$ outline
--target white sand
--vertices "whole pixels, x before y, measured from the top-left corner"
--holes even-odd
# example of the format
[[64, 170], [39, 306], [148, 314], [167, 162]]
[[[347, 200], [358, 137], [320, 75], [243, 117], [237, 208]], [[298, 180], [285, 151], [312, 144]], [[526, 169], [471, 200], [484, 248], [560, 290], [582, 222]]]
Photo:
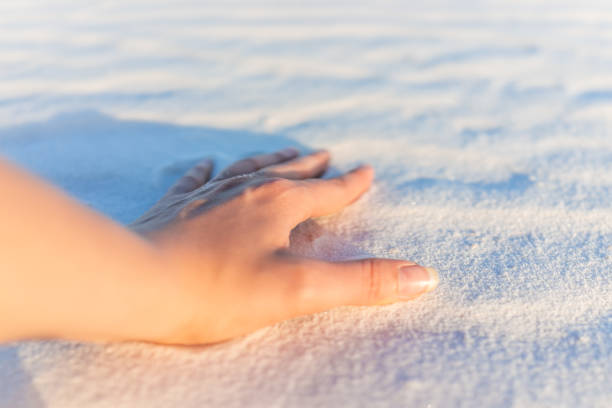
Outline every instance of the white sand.
[[105, 1], [92, 6], [78, 1], [0, 2], [0, 124], [0, 152], [55, 182], [86, 203], [125, 223], [132, 220], [157, 198], [179, 173], [201, 156], [213, 153], [221, 166], [248, 153], [291, 145], [332, 150], [336, 172], [363, 161], [374, 164], [378, 174], [375, 188], [363, 200], [339, 215], [317, 221], [296, 245], [298, 251], [334, 260], [369, 255], [410, 259], [439, 268], [442, 281], [438, 290], [412, 303], [372, 308], [344, 308], [279, 324], [230, 343], [202, 348], [175, 348], [137, 344], [108, 346], [57, 342], [30, 342], [0, 348], [0, 406], [63, 407], [103, 406], [114, 407], [372, 406], [423, 407], [605, 407], [612, 401], [612, 6], [607, 1], [491, 2], [482, 1], [384, 2], [375, 6], [361, 1], [255, 2], [245, 0], [202, 5], [195, 1]]

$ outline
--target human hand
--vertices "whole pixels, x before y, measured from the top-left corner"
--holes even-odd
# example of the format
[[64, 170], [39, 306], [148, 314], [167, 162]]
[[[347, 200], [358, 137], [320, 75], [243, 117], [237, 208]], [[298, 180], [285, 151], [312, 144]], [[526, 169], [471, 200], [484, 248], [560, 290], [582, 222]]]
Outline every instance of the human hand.
[[411, 299], [435, 288], [439, 282], [435, 270], [400, 260], [367, 259], [344, 262], [327, 262], [295, 256], [287, 252], [291, 229], [307, 219], [337, 212], [359, 198], [369, 187], [374, 176], [370, 166], [362, 166], [333, 179], [319, 179], [328, 166], [329, 154], [323, 150], [300, 158], [296, 149], [286, 149], [275, 153], [255, 156], [234, 163], [210, 181], [213, 165], [211, 160], [203, 160], [178, 181], [158, 203], [131, 225], [132, 229], [151, 241], [158, 250], [171, 274], [170, 296], [164, 301], [176, 311], [174, 330], [160, 338], [146, 339], [159, 342], [187, 344], [219, 342], [292, 317], [327, 310], [340, 305], [376, 305]]

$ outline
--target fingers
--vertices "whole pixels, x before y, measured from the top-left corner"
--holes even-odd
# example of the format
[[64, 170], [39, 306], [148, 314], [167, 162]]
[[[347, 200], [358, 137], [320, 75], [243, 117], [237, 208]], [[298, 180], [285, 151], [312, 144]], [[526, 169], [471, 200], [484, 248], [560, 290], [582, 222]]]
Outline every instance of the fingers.
[[213, 168], [213, 164], [212, 160], [207, 158], [201, 161], [195, 166], [193, 167], [172, 186], [168, 192], [168, 194], [184, 194], [193, 191], [206, 183], [210, 178]]
[[292, 159], [298, 156], [299, 152], [293, 148], [287, 148], [273, 153], [254, 156], [237, 161], [224, 170], [217, 176], [216, 175], [215, 180], [227, 179], [235, 176], [250, 173], [256, 171], [264, 167], [284, 162]]
[[341, 305], [378, 305], [413, 299], [436, 288], [439, 281], [437, 271], [407, 261], [380, 259], [365, 259], [345, 262], [331, 263], [307, 259], [292, 258], [286, 259], [281, 255], [278, 261], [284, 270], [280, 275], [289, 282], [281, 301], [288, 304], [283, 308], [293, 315], [300, 315], [324, 311]]
[[299, 182], [301, 187], [297, 198], [304, 205], [305, 214], [297, 214], [296, 224], [311, 217], [316, 217], [334, 213], [344, 208], [356, 200], [369, 189], [373, 179], [374, 173], [372, 168], [366, 165], [357, 168], [341, 176], [330, 179], [312, 179]]
[[303, 179], [319, 177], [325, 172], [329, 164], [330, 158], [329, 152], [325, 151], [320, 151], [285, 162], [281, 164], [273, 165], [265, 169], [265, 173], [271, 176], [281, 177], [289, 179]]

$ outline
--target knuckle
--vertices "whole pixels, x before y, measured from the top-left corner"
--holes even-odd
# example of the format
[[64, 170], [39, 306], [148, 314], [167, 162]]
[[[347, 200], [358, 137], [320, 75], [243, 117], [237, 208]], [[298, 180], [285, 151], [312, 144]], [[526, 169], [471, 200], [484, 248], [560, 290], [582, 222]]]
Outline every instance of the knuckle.
[[233, 177], [225, 178], [221, 177], [212, 181], [210, 184], [210, 191], [217, 193], [222, 193], [231, 190], [236, 187], [242, 183], [242, 179], [238, 175]]
[[244, 158], [232, 164], [221, 172], [219, 176], [221, 178], [227, 178], [251, 172], [258, 168], [258, 163], [256, 159], [252, 158]]
[[236, 176], [235, 177], [224, 179], [220, 182], [217, 188], [217, 191], [227, 191], [232, 189], [244, 183], [246, 177]]
[[366, 259], [362, 261], [363, 290], [364, 298], [370, 303], [376, 303], [382, 296], [382, 292], [383, 270], [381, 262], [375, 259]]
[[294, 187], [294, 183], [290, 180], [278, 177], [271, 177], [262, 180], [255, 188], [260, 191], [271, 194], [276, 195], [284, 193], [290, 190]]

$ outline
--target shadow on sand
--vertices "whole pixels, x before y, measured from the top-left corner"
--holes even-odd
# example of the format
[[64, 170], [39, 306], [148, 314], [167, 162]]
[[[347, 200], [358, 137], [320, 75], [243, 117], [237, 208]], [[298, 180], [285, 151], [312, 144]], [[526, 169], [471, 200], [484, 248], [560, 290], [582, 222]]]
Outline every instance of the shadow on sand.
[[46, 121], [26, 124], [8, 128], [0, 129], [0, 154], [11, 159], [55, 184], [87, 204], [121, 222], [126, 223], [134, 219], [158, 199], [170, 184], [197, 161], [206, 156], [214, 158], [217, 170], [237, 159], [252, 154], [293, 146], [305, 151], [310, 150], [283, 135], [263, 134], [240, 130], [229, 130], [195, 126], [183, 126], [170, 124], [116, 119], [97, 112], [88, 111], [58, 115]]

